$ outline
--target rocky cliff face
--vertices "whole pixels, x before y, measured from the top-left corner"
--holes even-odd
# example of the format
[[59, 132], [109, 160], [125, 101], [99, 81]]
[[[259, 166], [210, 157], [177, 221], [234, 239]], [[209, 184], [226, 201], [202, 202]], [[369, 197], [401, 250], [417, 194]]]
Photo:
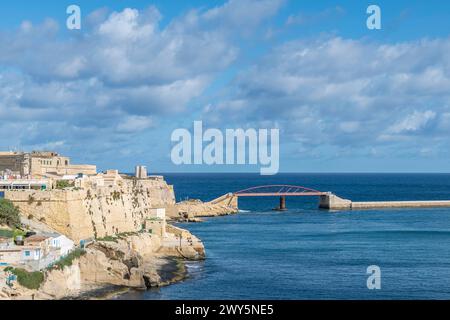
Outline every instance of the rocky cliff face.
[[[183, 265], [179, 259], [195, 260], [204, 258], [204, 248], [200, 241], [194, 236], [185, 230], [182, 231], [186, 233], [186, 238], [190, 237], [193, 243], [182, 241], [180, 247], [176, 234], [169, 232], [164, 239], [147, 233], [141, 233], [113, 241], [100, 241], [93, 244], [86, 250], [86, 254], [81, 257], [72, 268], [61, 271], [51, 272], [41, 290], [41, 294], [58, 298], [74, 296], [78, 296], [82, 293], [98, 288], [111, 286], [132, 288], [144, 290], [153, 287], [166, 285], [175, 281], [179, 280], [185, 276], [185, 271]], [[78, 276], [79, 282], [75, 280]]]
[[153, 287], [163, 286], [182, 279], [187, 275], [182, 260], [200, 260], [205, 258], [204, 248], [200, 240], [185, 230], [174, 227], [170, 227], [165, 237], [156, 236], [148, 233], [138, 233], [120, 238], [111, 238], [111, 241], [97, 241], [88, 247], [85, 254], [64, 269], [47, 271], [45, 277], [45, 281], [38, 291], [29, 290], [19, 287], [14, 288], [9, 296], [7, 291], [3, 292], [4, 298], [13, 299], [53, 299], [76, 298], [92, 294], [94, 297], [99, 290], [124, 287], [144, 290]]
[[77, 242], [82, 239], [98, 238], [119, 233], [140, 231], [145, 220], [149, 217], [150, 209], [155, 208], [165, 208], [169, 211], [174, 209], [175, 198], [172, 186], [168, 185], [163, 179], [153, 180], [124, 179], [114, 186], [65, 190], [35, 191], [31, 190], [17, 191], [7, 191], [5, 197], [14, 203], [25, 217], [40, 221]]
[[237, 198], [231, 194], [228, 194], [223, 196], [209, 202], [203, 202], [199, 200], [190, 200], [181, 202], [176, 204], [175, 209], [176, 207], [175, 214], [170, 214], [170, 218], [177, 220], [195, 221], [195, 218], [220, 216], [234, 214], [239, 213]]
[[156, 232], [156, 224], [151, 233], [141, 231], [148, 220], [153, 208], [166, 208], [166, 212], [172, 217], [181, 217], [185, 214], [199, 216], [212, 216], [237, 212], [237, 202], [233, 197], [225, 196], [207, 203], [197, 202], [189, 202], [176, 205], [173, 188], [161, 179], [121, 179], [113, 185], [78, 189], [39, 191], [28, 190], [18, 191], [7, 191], [5, 197], [18, 206], [23, 216], [31, 220], [38, 221], [76, 241], [93, 238], [98, 239], [87, 247], [86, 254], [74, 261], [72, 265], [61, 270], [53, 270], [46, 272], [45, 281], [38, 292], [18, 287], [16, 291], [0, 291], [0, 297], [23, 299], [34, 297], [38, 299], [58, 299], [70, 297], [78, 297], [87, 292], [110, 286], [142, 289], [169, 284], [184, 277], [186, 273], [180, 260], [193, 260], [204, 259], [205, 251], [202, 242], [188, 231], [166, 224], [164, 220], [158, 227], [162, 228], [161, 232]]

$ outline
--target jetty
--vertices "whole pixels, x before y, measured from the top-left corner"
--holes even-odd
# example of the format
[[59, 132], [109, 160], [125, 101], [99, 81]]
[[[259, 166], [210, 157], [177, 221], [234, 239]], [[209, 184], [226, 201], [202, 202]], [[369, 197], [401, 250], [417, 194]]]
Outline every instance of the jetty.
[[320, 196], [319, 201], [319, 208], [323, 209], [334, 210], [361, 210], [399, 208], [450, 208], [450, 200], [445, 200], [415, 201], [381, 201], [359, 202], [355, 202], [347, 199], [343, 199], [337, 196], [332, 193], [328, 193], [328, 194]]
[[391, 208], [450, 208], [450, 200], [408, 201], [380, 201], [358, 202], [342, 198], [331, 192], [323, 192], [302, 186], [288, 185], [267, 185], [263, 186], [258, 186], [242, 190], [225, 195], [224, 198], [233, 199], [233, 203], [237, 207], [239, 198], [246, 197], [279, 197], [279, 206], [274, 209], [281, 211], [287, 210], [286, 201], [286, 197], [293, 197], [306, 196], [319, 197], [319, 208], [329, 210], [363, 210]]

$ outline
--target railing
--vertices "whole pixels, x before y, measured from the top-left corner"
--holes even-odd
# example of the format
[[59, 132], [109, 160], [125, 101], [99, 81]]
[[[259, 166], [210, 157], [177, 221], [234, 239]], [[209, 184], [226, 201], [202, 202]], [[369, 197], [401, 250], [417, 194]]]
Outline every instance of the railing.
[[308, 188], [302, 186], [288, 185], [266, 185], [264, 186], [259, 186], [246, 189], [236, 192], [232, 195], [239, 197], [266, 196], [319, 196], [327, 194], [327, 193]]

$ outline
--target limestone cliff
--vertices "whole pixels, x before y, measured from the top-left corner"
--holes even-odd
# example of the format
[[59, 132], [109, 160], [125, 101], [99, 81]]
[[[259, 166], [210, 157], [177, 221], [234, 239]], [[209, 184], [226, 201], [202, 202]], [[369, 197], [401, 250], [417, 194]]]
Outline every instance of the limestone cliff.
[[175, 208], [176, 208], [175, 214], [171, 214], [170, 218], [177, 220], [195, 221], [195, 218], [220, 216], [234, 214], [239, 213], [237, 199], [233, 194], [228, 194], [223, 196], [209, 202], [203, 202], [200, 200], [190, 200], [181, 202], [176, 204]]
[[[85, 254], [73, 262], [72, 266], [67, 266], [62, 270], [54, 270], [46, 271], [44, 283], [38, 291], [28, 290], [19, 286], [9, 291], [3, 291], [4, 298], [11, 299], [57, 299], [87, 297], [96, 296], [98, 291], [103, 289], [112, 290], [122, 287], [146, 290], [151, 287], [163, 286], [182, 279], [187, 275], [182, 260], [200, 260], [205, 258], [204, 247], [200, 240], [185, 230], [169, 226], [165, 237], [147, 233], [138, 233], [123, 237], [111, 237], [109, 241], [97, 241], [88, 247]], [[0, 301], [2, 296], [0, 292]]]
[[98, 238], [125, 232], [133, 232], [141, 230], [152, 208], [165, 208], [170, 212], [175, 204], [175, 198], [172, 186], [168, 185], [163, 179], [144, 179], [124, 178], [112, 185], [100, 186], [90, 186], [82, 188], [76, 188], [61, 190], [37, 191], [33, 190], [11, 191], [6, 191], [5, 197], [14, 203], [25, 217], [45, 223], [50, 227], [77, 242], [83, 239]]

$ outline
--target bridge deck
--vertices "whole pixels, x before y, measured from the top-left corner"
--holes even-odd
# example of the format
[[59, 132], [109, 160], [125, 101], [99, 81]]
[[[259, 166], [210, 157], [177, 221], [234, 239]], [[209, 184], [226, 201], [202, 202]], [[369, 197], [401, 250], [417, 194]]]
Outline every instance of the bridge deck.
[[240, 197], [269, 197], [288, 196], [318, 196], [327, 195], [327, 193], [323, 192], [302, 192], [298, 193], [292, 192], [287, 192], [283, 193], [238, 193], [234, 194], [235, 196]]
[[237, 197], [280, 197], [303, 196], [318, 196], [327, 195], [328, 193], [308, 188], [302, 186], [288, 185], [267, 185], [263, 186], [259, 186], [250, 188], [236, 192], [233, 195]]

